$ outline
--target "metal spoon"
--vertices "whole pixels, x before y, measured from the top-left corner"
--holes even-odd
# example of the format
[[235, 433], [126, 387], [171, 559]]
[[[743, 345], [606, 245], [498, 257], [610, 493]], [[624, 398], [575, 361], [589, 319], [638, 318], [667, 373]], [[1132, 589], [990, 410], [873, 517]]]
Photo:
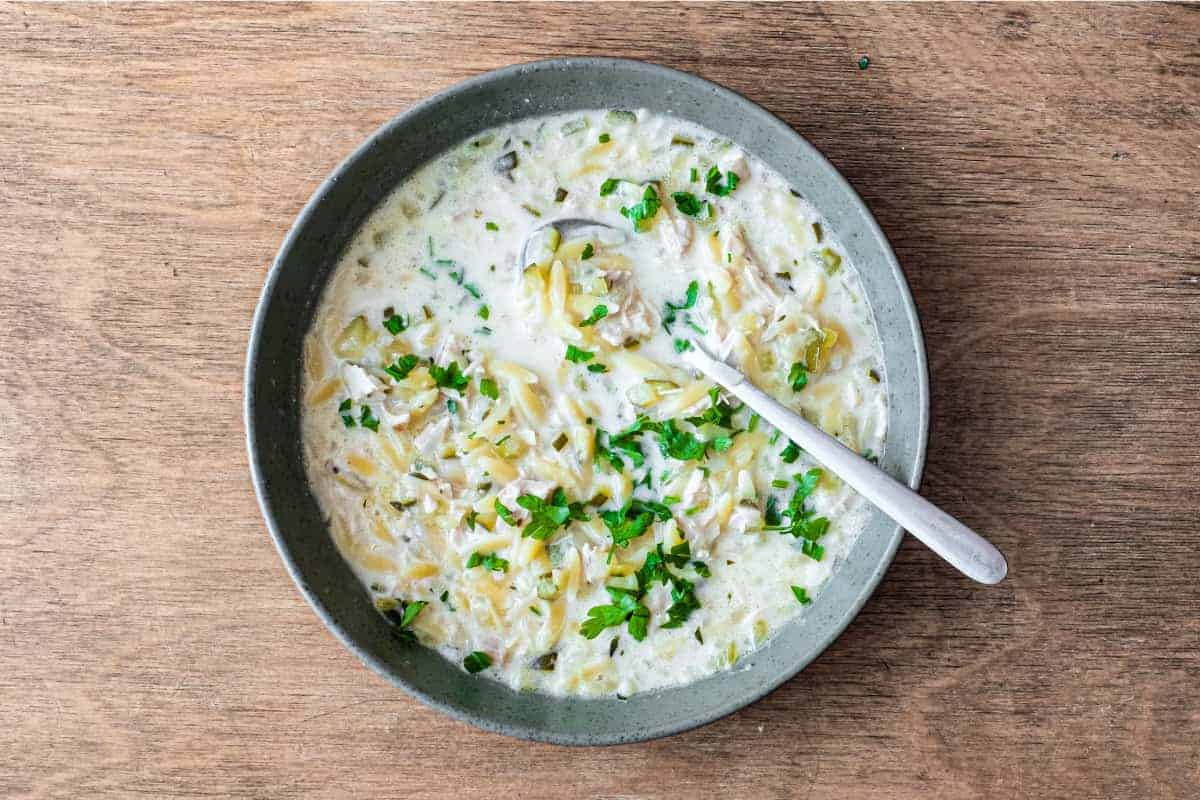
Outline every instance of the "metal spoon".
[[754, 385], [740, 372], [712, 356], [695, 341], [691, 341], [692, 348], [681, 355], [686, 362], [738, 398], [887, 515], [901, 525], [938, 555], [968, 577], [983, 584], [996, 584], [1007, 575], [1007, 561], [997, 548], [957, 520], [786, 407]]

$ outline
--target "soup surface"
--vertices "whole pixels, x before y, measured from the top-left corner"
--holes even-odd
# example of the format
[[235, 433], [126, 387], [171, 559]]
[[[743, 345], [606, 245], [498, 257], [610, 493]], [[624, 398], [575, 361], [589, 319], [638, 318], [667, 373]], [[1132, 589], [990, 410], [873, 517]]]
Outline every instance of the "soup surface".
[[[556, 694], [621, 695], [685, 683], [731, 666], [820, 599], [819, 588], [863, 526], [865, 502], [780, 434], [684, 366], [677, 354], [695, 341], [739, 368], [760, 386], [868, 458], [881, 451], [886, 413], [879, 340], [853, 266], [815, 210], [766, 165], [703, 128], [648, 111], [598, 111], [535, 119], [493, 130], [440, 156], [410, 177], [370, 216], [341, 258], [306, 341], [303, 433], [308, 475], [339, 547], [400, 637], [439, 649], [456, 664], [520, 688]], [[601, 224], [562, 231], [545, 224], [577, 217]]]

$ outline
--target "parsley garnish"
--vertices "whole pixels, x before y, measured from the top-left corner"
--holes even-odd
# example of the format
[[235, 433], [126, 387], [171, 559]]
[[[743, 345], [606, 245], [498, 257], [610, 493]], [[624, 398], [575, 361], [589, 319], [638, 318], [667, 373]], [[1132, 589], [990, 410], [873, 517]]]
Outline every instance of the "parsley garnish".
[[491, 666], [492, 660], [488, 654], [480, 651], [472, 651], [463, 661], [464, 668], [471, 674], [476, 674]]
[[877, 455], [873, 453], [874, 452], [869, 448], [861, 454], [864, 459], [873, 464], [878, 465], [879, 460]]
[[797, 392], [806, 387], [808, 380], [808, 374], [806, 366], [803, 362], [795, 362], [792, 365], [787, 378], [787, 383]]
[[484, 320], [488, 320], [490, 316], [490, 310], [488, 305], [485, 304], [480, 307], [478, 312], [478, 316]]
[[803, 605], [809, 605], [812, 601], [803, 587], [792, 585], [791, 589], [797, 601]]
[[614, 550], [617, 546], [628, 547], [629, 543], [646, 532], [656, 517], [664, 521], [671, 518], [670, 510], [660, 504], [652, 504], [635, 498], [630, 500], [620, 509], [601, 512], [600, 517], [612, 535]]
[[498, 556], [493, 553], [489, 553], [482, 555], [477, 552], [472, 552], [466, 563], [466, 568], [470, 569], [478, 566], [482, 566], [486, 569], [495, 572], [507, 572], [510, 563], [505, 559]]
[[705, 187], [707, 192], [720, 196], [726, 196], [736, 189], [739, 179], [737, 174], [730, 171], [725, 173], [725, 184], [721, 184], [721, 171], [714, 165], [707, 172], [705, 178]]
[[669, 326], [675, 322], [678, 311], [692, 309], [695, 305], [698, 298], [698, 281], [691, 281], [687, 287], [685, 299], [683, 303], [679, 304], [668, 301], [665, 304], [665, 309], [663, 317], [663, 328], [669, 331]]
[[453, 389], [462, 394], [464, 389], [469, 385], [469, 379], [462, 374], [456, 361], [451, 361], [449, 365], [445, 367], [438, 366], [431, 358], [429, 371], [437, 386], [442, 388]]
[[795, 443], [789, 440], [788, 444], [780, 454], [780, 457], [783, 462], [788, 464], [793, 463], [797, 460], [802, 451]]
[[464, 283], [463, 288], [475, 299], [481, 299], [482, 295], [481, 291], [478, 287], [471, 283]]
[[594, 247], [592, 243], [588, 242], [583, 249], [581, 255], [581, 260], [588, 260], [592, 258], [594, 254]]
[[598, 138], [599, 143], [607, 143], [612, 139], [608, 133], [601, 133]]
[[394, 314], [384, 321], [383, 325], [391, 334], [396, 335], [407, 329], [409, 323], [400, 315]]
[[689, 216], [695, 217], [699, 217], [705, 209], [706, 203], [700, 200], [690, 192], [673, 192], [672, 197], [679, 211]]
[[589, 639], [596, 639], [604, 629], [621, 625], [627, 621], [630, 634], [636, 641], [643, 641], [646, 635], [649, 617], [649, 609], [640, 603], [636, 592], [615, 587], [605, 587], [613, 602], [612, 604], [592, 607], [588, 612], [588, 616], [580, 626], [580, 634]]
[[494, 508], [498, 516], [508, 525], [516, 528], [519, 524], [513, 512], [508, 508], [497, 498], [494, 502]]
[[591, 360], [595, 356], [594, 352], [586, 351], [569, 344], [566, 351], [565, 359], [574, 363], [581, 364]]
[[489, 231], [498, 231], [499, 229], [498, 225], [493, 222], [489, 221], [485, 223], [485, 228]]
[[695, 167], [691, 167], [689, 173], [689, 178], [691, 182], [695, 182], [699, 180], [698, 171]]
[[457, 401], [452, 398], [447, 398], [446, 404], [448, 411], [452, 414], [457, 414], [458, 410], [458, 405]]
[[710, 407], [703, 412], [700, 416], [687, 418], [687, 421], [699, 427], [705, 424], [710, 424], [725, 428], [733, 429], [732, 416], [744, 407], [741, 403], [735, 408], [721, 398], [719, 388], [714, 386], [709, 391]]
[[681, 460], [702, 460], [706, 453], [708, 442], [678, 428], [674, 420], [668, 420], [661, 423], [656, 423], [648, 428], [657, 434], [660, 449], [664, 456]]
[[629, 207], [621, 207], [620, 214], [630, 220], [635, 231], [642, 232], [648, 228], [647, 221], [655, 216], [661, 204], [658, 195], [653, 186], [647, 185], [643, 193], [641, 202]]
[[496, 382], [490, 378], [482, 378], [479, 382], [479, 389], [481, 394], [494, 400], [498, 399], [498, 388]]
[[601, 304], [594, 307], [590, 316], [579, 323], [580, 327], [592, 326], [607, 316], [608, 312], [607, 306]]
[[591, 518], [583, 510], [583, 504], [579, 502], [568, 502], [564, 490], [557, 488], [549, 503], [533, 495], [525, 494], [517, 498], [518, 505], [530, 512], [531, 520], [522, 531], [522, 538], [532, 538], [542, 541], [546, 540], [560, 527], [567, 525], [571, 520], [586, 521]]
[[781, 514], [789, 521], [785, 526], [781, 521], [770, 523], [764, 530], [771, 530], [789, 534], [801, 540], [802, 552], [815, 560], [821, 560], [824, 550], [817, 542], [827, 531], [830, 523], [826, 517], [817, 517], [814, 511], [805, 506], [805, 501], [818, 485], [823, 473], [822, 469], [814, 468], [801, 475], [793, 476], [798, 485], [787, 507]]
[[379, 425], [379, 420], [373, 414], [372, 409], [368, 406], [363, 406], [361, 415], [358, 423], [363, 427], [371, 430], [377, 432]]
[[607, 196], [613, 193], [617, 188], [620, 182], [620, 179], [614, 178], [608, 178], [602, 182], [599, 192], [600, 196]]
[[413, 601], [406, 603], [402, 601], [393, 601], [389, 599], [382, 599], [376, 603], [386, 619], [396, 625], [397, 629], [395, 633], [399, 639], [409, 642], [416, 642], [416, 637], [409, 627], [424, 607], [428, 605], [428, 601]]
[[673, 342], [675, 351], [678, 353], [682, 353], [693, 349], [692, 343], [688, 340], [676, 338]]
[[[354, 418], [351, 414], [341, 413], [341, 418], [346, 428], [351, 428], [356, 426], [357, 424]], [[339, 412], [345, 412], [351, 410], [352, 402], [350, 398], [347, 398], [339, 404], [338, 409]]]
[[591, 364], [587, 366], [588, 372], [595, 373], [604, 373], [608, 371], [608, 367], [603, 364], [595, 363], [597, 364]]
[[637, 438], [640, 434], [647, 418], [639, 417], [632, 426], [617, 434], [610, 434], [600, 429], [596, 429], [594, 452], [594, 460], [599, 461], [604, 460], [618, 472], [623, 472], [624, 466], [623, 455], [631, 460], [635, 468], [639, 468], [644, 465], [645, 457], [637, 442]]

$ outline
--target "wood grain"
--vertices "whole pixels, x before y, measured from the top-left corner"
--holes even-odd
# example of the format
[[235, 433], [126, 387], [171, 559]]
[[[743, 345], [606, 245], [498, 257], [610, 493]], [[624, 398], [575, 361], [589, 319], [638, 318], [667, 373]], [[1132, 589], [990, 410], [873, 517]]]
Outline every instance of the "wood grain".
[[[40, 5], [0, 5], [0, 634], [0, 796], [610, 798], [1194, 798], [1200, 795], [1200, 463], [1195, 438], [1200, 318], [1200, 8], [1174, 5], [884, 5], [724, 6]], [[994, 539], [1011, 558], [1011, 578], [996, 590], [973, 587], [909, 540], [881, 588], [851, 628], [807, 671], [759, 703], [703, 729], [643, 745], [579, 751], [512, 741], [448, 720], [392, 689], [334, 642], [290, 583], [260, 521], [248, 479], [240, 412], [243, 356], [253, 305], [282, 234], [322, 177], [376, 126], [421, 97], [488, 68], [559, 54], [623, 55], [673, 65], [722, 82], [775, 111], [824, 151], [870, 202], [906, 269], [925, 324], [935, 404], [925, 493]]]

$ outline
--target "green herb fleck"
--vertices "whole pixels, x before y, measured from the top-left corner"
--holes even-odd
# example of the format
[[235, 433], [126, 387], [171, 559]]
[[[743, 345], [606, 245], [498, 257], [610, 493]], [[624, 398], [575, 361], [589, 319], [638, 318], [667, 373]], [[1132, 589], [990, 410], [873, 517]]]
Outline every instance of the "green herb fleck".
[[588, 260], [592, 258], [594, 254], [594, 248], [593, 243], [587, 242], [584, 247], [581, 254], [581, 260]]
[[614, 178], [608, 178], [602, 182], [599, 192], [600, 196], [607, 196], [612, 194], [617, 188], [620, 182], [620, 179]]
[[484, 304], [478, 309], [477, 315], [484, 320], [488, 320], [490, 316], [490, 309], [488, 305]]
[[372, 409], [368, 406], [363, 406], [361, 415], [358, 423], [363, 427], [371, 430], [377, 432], [379, 425], [379, 420], [373, 414]]
[[675, 192], [671, 194], [679, 211], [689, 216], [695, 217], [699, 217], [706, 207], [706, 203], [695, 197], [695, 195], [689, 192]]
[[391, 334], [396, 335], [405, 330], [408, 326], [408, 321], [399, 315], [394, 314], [384, 321], [384, 326]]
[[497, 498], [494, 502], [494, 508], [498, 516], [508, 525], [516, 528], [519, 524], [512, 510], [508, 508]]
[[485, 222], [485, 228], [489, 231], [499, 231], [499, 226], [495, 223], [491, 221]]
[[601, 304], [595, 306], [589, 316], [579, 323], [579, 327], [584, 327], [591, 326], [595, 324], [606, 317], [608, 313], [608, 309], [606, 305]]
[[797, 601], [803, 605], [808, 605], [812, 602], [806, 591], [803, 587], [792, 585], [791, 589]]
[[735, 190], [739, 181], [738, 174], [728, 171], [724, 174], [725, 184], [721, 183], [722, 173], [714, 164], [707, 172], [705, 178], [705, 187], [707, 192], [720, 196], [726, 196]]
[[573, 363], [582, 364], [589, 361], [595, 357], [595, 352], [586, 351], [569, 344], [566, 350], [565, 359]]
[[495, 381], [491, 378], [481, 378], [479, 382], [479, 389], [481, 394], [494, 400], [498, 399], [498, 387]]
[[468, 673], [475, 674], [480, 672], [491, 666], [492, 660], [488, 654], [480, 651], [474, 651], [464, 658], [463, 664]]
[[608, 133], [601, 133], [598, 138], [599, 143], [607, 143], [612, 139]]
[[796, 393], [807, 386], [808, 378], [808, 374], [806, 366], [803, 362], [794, 362], [791, 367], [787, 378], [787, 382]]
[[466, 563], [466, 568], [471, 569], [477, 566], [481, 566], [490, 571], [503, 573], [508, 571], [509, 562], [505, 559], [498, 556], [494, 553], [481, 554], [477, 552], [472, 552], [469, 557]]
[[457, 390], [461, 395], [469, 384], [469, 380], [461, 371], [456, 361], [451, 361], [449, 365], [445, 367], [439, 366], [430, 358], [429, 372], [438, 387]]

